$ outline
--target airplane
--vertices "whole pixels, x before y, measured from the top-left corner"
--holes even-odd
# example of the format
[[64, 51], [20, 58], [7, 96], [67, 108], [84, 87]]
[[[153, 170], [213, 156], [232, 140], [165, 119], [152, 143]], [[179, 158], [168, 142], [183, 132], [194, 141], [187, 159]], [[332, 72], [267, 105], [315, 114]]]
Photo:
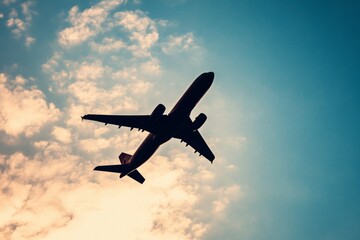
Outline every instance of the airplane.
[[179, 139], [183, 142], [195, 149], [195, 153], [203, 156], [211, 162], [216, 158], [199, 132], [199, 128], [205, 123], [207, 117], [204, 113], [200, 113], [193, 122], [190, 117], [191, 112], [196, 105], [213, 83], [214, 77], [214, 72], [206, 72], [197, 77], [187, 90], [168, 114], [164, 114], [166, 108], [163, 104], [159, 104], [150, 115], [109, 115], [87, 114], [81, 117], [82, 119], [96, 121], [108, 124], [116, 125], [120, 128], [121, 126], [130, 127], [130, 130], [136, 128], [140, 130], [150, 132], [138, 148], [133, 155], [122, 152], [118, 157], [121, 164], [117, 165], [104, 165], [95, 167], [94, 170], [98, 171], [102, 171], [120, 173], [120, 178], [127, 176], [142, 184], [146, 179], [138, 172], [137, 168], [143, 164], [155, 153], [159, 146], [173, 138]]

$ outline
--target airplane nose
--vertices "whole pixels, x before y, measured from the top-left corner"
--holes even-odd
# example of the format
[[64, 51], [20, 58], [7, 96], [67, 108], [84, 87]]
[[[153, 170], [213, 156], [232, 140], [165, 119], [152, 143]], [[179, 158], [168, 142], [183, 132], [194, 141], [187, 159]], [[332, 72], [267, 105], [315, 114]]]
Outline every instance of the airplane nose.
[[209, 88], [212, 84], [214, 80], [214, 72], [210, 72], [206, 73], [207, 75], [208, 82], [208, 86]]
[[205, 73], [209, 76], [207, 76], [208, 78], [213, 80], [214, 78], [214, 72], [209, 72]]
[[205, 72], [201, 74], [194, 82], [198, 83], [202, 86], [207, 89], [212, 85], [214, 78], [214, 72]]

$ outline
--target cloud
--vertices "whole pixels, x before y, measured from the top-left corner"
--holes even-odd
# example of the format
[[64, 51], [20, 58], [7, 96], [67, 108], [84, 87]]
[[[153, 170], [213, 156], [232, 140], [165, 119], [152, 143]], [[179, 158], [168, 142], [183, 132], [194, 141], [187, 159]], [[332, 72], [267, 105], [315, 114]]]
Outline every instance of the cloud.
[[13, 9], [10, 14], [11, 17], [8, 19], [7, 23], [7, 27], [12, 28], [12, 33], [19, 39], [23, 32], [25, 32], [26, 28], [25, 22], [22, 19], [18, 18], [18, 12], [14, 9]]
[[100, 61], [98, 61], [96, 62], [91, 63], [85, 62], [81, 63], [81, 65], [77, 67], [76, 66], [76, 71], [75, 76], [77, 80], [95, 80], [103, 76], [105, 70], [104, 69]]
[[133, 83], [132, 83], [128, 85], [130, 90], [131, 91], [135, 94], [145, 94], [151, 89], [152, 85], [151, 83], [143, 81], [138, 81]]
[[[101, 53], [106, 53], [112, 51], [117, 51], [122, 49], [130, 52], [135, 57], [143, 57], [141, 58], [151, 57], [150, 50], [159, 40], [159, 33], [156, 25], [163, 25], [164, 21], [162, 20], [155, 21], [150, 18], [143, 12], [139, 10], [131, 11], [122, 11], [111, 13], [114, 9], [124, 2], [122, 1], [102, 1], [97, 4], [80, 12], [78, 6], [72, 7], [68, 14], [68, 21], [71, 26], [60, 31], [58, 35], [58, 41], [61, 46], [69, 48], [87, 42], [92, 50]], [[126, 34], [124, 38], [112, 36], [118, 28]]]
[[82, 43], [102, 31], [105, 21], [109, 15], [110, 11], [122, 4], [124, 2], [121, 0], [110, 0], [106, 1], [103, 1], [79, 13], [79, 7], [77, 6], [72, 7], [68, 15], [68, 21], [71, 25], [70, 27], [66, 28], [59, 32], [58, 40], [61, 45], [65, 47], [69, 47], [81, 44]]
[[[17, 39], [24, 38], [25, 42], [25, 45], [28, 47], [34, 43], [36, 39], [29, 34], [29, 28], [31, 27], [32, 19], [33, 15], [37, 13], [36, 12], [32, 10], [34, 3], [33, 1], [26, 1], [26, 2], [20, 4], [20, 12], [14, 8], [12, 8], [9, 14], [9, 17], [7, 21], [7, 27], [11, 29], [11, 31], [13, 34]], [[4, 3], [7, 5], [12, 4], [10, 3], [15, 3], [15, 1], [5, 1]]]
[[55, 126], [52, 131], [52, 135], [56, 138], [55, 139], [65, 144], [71, 143], [72, 142], [72, 138], [71, 133], [68, 129], [60, 127]]
[[2, 195], [0, 202], [2, 207], [6, 206], [5, 210], [0, 211], [0, 227], [3, 239], [52, 239], [77, 238], [98, 239], [100, 236], [105, 239], [111, 239], [117, 231], [125, 238], [156, 239], [160, 238], [175, 239], [200, 239], [210, 227], [210, 223], [207, 218], [217, 218], [219, 213], [239, 194], [239, 189], [233, 186], [216, 189], [205, 185], [199, 179], [198, 175], [191, 175], [177, 164], [182, 161], [189, 162], [193, 161], [190, 157], [184, 154], [175, 154], [174, 161], [164, 157], [156, 157], [140, 170], [148, 177], [146, 185], [139, 185], [128, 178], [124, 179], [120, 184], [113, 184], [119, 177], [109, 174], [91, 172], [91, 164], [85, 164], [79, 157], [69, 154], [70, 148], [52, 142], [37, 143], [41, 151], [31, 158], [25, 156], [21, 153], [15, 153], [9, 156], [0, 155], [1, 169], [6, 169], [0, 177], [3, 184]]
[[0, 155], [1, 168], [3, 171], [0, 177], [5, 187], [1, 189], [3, 197], [0, 200], [2, 207], [9, 204], [5, 204], [7, 201], [11, 206], [4, 209], [7, 211], [1, 211], [0, 216], [1, 239], [32, 239], [45, 236], [52, 228], [63, 227], [73, 216], [62, 204], [60, 200], [55, 196], [68, 186], [60, 184], [65, 179], [76, 181], [69, 174], [74, 166], [74, 156], [66, 154], [67, 149], [55, 143], [40, 144], [42, 151], [31, 158], [17, 152], [9, 156]]
[[3, 0], [3, 4], [5, 5], [9, 5], [16, 2], [16, 0]]
[[114, 14], [114, 18], [116, 22], [116, 25], [120, 26], [130, 33], [129, 37], [133, 44], [128, 47], [136, 57], [145, 57], [150, 55], [149, 50], [159, 39], [159, 34], [157, 29], [156, 22], [146, 16], [144, 12], [137, 10], [135, 11], [130, 11], [118, 12]]
[[189, 32], [184, 35], [177, 36], [171, 35], [166, 42], [162, 44], [162, 51], [166, 54], [173, 54], [181, 52], [193, 50], [198, 48], [198, 46], [196, 42], [196, 40], [193, 33]]
[[124, 42], [121, 40], [117, 40], [114, 38], [107, 38], [107, 37], [102, 40], [102, 43], [98, 44], [94, 42], [91, 42], [90, 45], [93, 51], [101, 53], [103, 53], [117, 51], [124, 48], [126, 46]]
[[28, 36], [26, 36], [25, 41], [25, 46], [29, 47], [31, 45], [35, 42], [35, 38]]
[[138, 72], [136, 67], [128, 67], [121, 70], [113, 72], [111, 78], [115, 80], [136, 80]]
[[159, 62], [160, 61], [156, 58], [152, 58], [152, 59], [148, 61], [141, 64], [141, 69], [142, 69], [144, 73], [155, 75], [159, 75], [161, 72], [161, 68]]
[[29, 136], [33, 135], [40, 130], [41, 127], [52, 122], [57, 120], [60, 114], [59, 109], [52, 103], [47, 103], [44, 94], [34, 86], [27, 90], [24, 86], [26, 80], [22, 76], [17, 76], [14, 81], [16, 83], [12, 83], [5, 74], [0, 73], [0, 130], [11, 136], [15, 137], [25, 133], [25, 136]]

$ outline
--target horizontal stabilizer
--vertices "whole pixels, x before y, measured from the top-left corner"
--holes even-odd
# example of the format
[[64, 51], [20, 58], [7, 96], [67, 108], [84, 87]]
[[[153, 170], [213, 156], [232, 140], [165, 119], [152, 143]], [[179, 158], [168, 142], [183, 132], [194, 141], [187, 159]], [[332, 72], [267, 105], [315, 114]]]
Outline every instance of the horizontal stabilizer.
[[118, 173], [123, 173], [120, 177], [124, 176], [128, 176], [138, 182], [142, 184], [145, 180], [145, 178], [136, 170], [133, 171], [129, 173], [127, 172], [132, 171], [129, 169], [129, 165], [105, 165], [101, 166], [98, 166], [94, 168], [94, 170], [99, 171], [111, 172]]
[[142, 184], [145, 180], [145, 178], [136, 170], [133, 171], [126, 176], [128, 176], [135, 180], [136, 181]]
[[111, 172], [118, 173], [122, 173], [128, 171], [128, 166], [126, 165], [104, 165], [102, 166], [98, 166], [94, 168], [94, 170], [99, 171]]

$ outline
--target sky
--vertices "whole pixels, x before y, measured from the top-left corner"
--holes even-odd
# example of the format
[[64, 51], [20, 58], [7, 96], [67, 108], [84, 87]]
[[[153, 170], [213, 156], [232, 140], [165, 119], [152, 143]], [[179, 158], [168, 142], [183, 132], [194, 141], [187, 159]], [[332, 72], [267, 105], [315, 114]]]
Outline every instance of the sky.
[[[360, 239], [360, 110], [360, 4], [356, 1], [256, 1], [120, 0], [38, 1], [0, 0], [0, 239], [247, 239], [251, 240], [354, 239]], [[150, 114], [159, 103], [165, 104], [168, 112], [197, 76], [208, 71], [216, 72], [212, 86], [190, 115], [192, 119], [202, 112], [209, 118], [199, 130], [217, 157], [212, 165], [178, 140], [171, 140], [162, 146], [150, 160], [139, 169], [147, 181], [141, 185], [129, 178], [119, 179], [117, 174], [94, 172], [93, 167], [102, 164], [118, 164], [117, 156], [122, 152], [133, 154], [147, 134], [81, 120], [80, 116], [89, 113], [116, 114]]]

